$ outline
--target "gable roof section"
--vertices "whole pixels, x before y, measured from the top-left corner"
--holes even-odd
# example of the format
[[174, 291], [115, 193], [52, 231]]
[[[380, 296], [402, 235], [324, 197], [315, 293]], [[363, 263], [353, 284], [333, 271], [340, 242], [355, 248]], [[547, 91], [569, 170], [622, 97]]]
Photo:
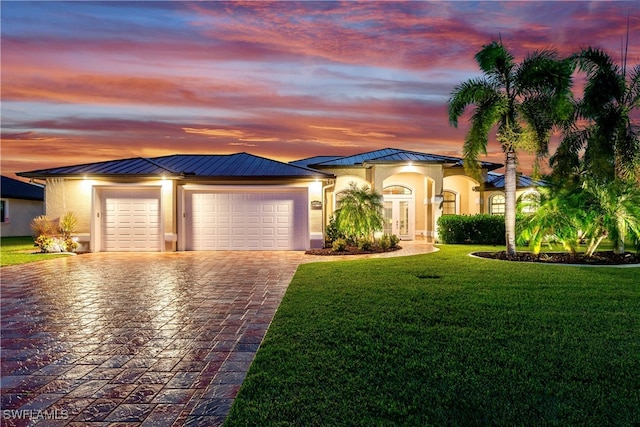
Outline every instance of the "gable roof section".
[[[320, 161], [316, 162], [309, 162], [314, 158], [298, 161], [299, 162], [305, 162], [307, 166], [315, 168], [330, 167], [364, 166], [368, 163], [404, 162], [409, 161], [416, 162], [449, 164], [453, 166], [463, 167], [463, 160], [459, 158], [455, 157], [431, 154], [394, 148], [386, 148], [350, 156], [329, 158], [328, 160], [322, 158], [322, 156], [318, 156]], [[482, 166], [490, 171], [502, 167], [502, 165], [489, 162], [481, 162]]]
[[228, 155], [175, 155], [152, 158], [134, 158], [47, 169], [18, 173], [19, 176], [38, 178], [91, 176], [130, 176], [137, 177], [182, 176], [216, 178], [329, 178], [333, 175], [301, 166], [292, 165], [245, 153], [239, 153]]
[[28, 200], [44, 201], [44, 188], [41, 186], [27, 183], [7, 177], [1, 176], [0, 188], [1, 198], [8, 198]]

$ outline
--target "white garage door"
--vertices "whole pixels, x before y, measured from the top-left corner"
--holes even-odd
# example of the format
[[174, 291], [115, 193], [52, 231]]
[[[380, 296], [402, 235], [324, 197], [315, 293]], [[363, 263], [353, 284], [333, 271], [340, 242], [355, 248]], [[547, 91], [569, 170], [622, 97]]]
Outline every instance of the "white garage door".
[[308, 247], [307, 188], [281, 190], [271, 190], [262, 192], [246, 191], [190, 191], [186, 192], [187, 216], [187, 233], [186, 250], [302, 250]]
[[159, 191], [149, 190], [107, 190], [102, 193], [103, 206], [102, 213], [102, 251], [161, 251], [160, 197]]

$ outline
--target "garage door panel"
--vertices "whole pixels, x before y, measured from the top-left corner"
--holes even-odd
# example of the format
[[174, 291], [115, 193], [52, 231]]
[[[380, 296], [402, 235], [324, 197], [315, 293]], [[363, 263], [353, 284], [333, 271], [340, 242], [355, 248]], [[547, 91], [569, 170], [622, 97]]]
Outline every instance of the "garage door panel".
[[161, 249], [160, 242], [161, 231], [159, 191], [151, 190], [110, 189], [102, 191], [101, 196], [103, 205], [102, 226], [102, 251], [157, 251]]
[[[185, 199], [187, 204], [186, 241], [188, 250], [257, 250], [280, 249], [284, 250], [305, 249], [308, 243], [307, 216], [307, 194], [305, 190], [276, 191], [255, 193], [249, 191], [244, 193], [212, 190], [188, 190]], [[215, 230], [213, 238], [201, 238], [211, 230]]]

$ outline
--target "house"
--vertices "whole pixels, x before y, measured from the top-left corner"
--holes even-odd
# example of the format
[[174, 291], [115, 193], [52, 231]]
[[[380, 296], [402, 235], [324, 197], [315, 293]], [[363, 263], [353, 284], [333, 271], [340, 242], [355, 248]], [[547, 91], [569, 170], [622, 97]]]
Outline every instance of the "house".
[[30, 223], [32, 219], [44, 213], [44, 187], [40, 185], [36, 185], [24, 182], [7, 177], [1, 175], [0, 190], [0, 222], [1, 226], [0, 233], [3, 237], [12, 236], [31, 236]]
[[267, 250], [302, 250], [323, 245], [325, 227], [343, 191], [353, 182], [374, 188], [384, 195], [386, 232], [395, 234], [404, 239], [437, 238], [436, 223], [441, 214], [469, 214], [486, 212], [490, 198], [501, 191], [490, 173], [502, 165], [482, 162], [484, 182], [480, 183], [465, 174], [461, 159], [393, 148], [389, 148], [348, 156], [321, 156], [285, 163], [246, 153], [227, 155], [178, 155], [150, 158], [134, 158], [24, 172], [17, 175], [46, 181], [46, 213], [54, 218], [72, 210], [79, 219], [78, 237], [85, 250], [98, 251]]

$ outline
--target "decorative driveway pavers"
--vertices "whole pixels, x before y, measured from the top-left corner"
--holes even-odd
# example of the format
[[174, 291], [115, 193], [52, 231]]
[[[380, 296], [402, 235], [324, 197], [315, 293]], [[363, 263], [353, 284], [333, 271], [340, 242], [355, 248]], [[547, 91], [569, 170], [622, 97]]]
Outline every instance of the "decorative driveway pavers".
[[[226, 416], [291, 279], [300, 263], [314, 261], [334, 261], [337, 257], [309, 257], [300, 252], [183, 252], [179, 253], [97, 253], [1, 268], [1, 424], [8, 426], [38, 425], [55, 426], [118, 425], [139, 426], [220, 425]], [[401, 251], [384, 256], [395, 256], [426, 252], [433, 248], [425, 244], [409, 244]]]

